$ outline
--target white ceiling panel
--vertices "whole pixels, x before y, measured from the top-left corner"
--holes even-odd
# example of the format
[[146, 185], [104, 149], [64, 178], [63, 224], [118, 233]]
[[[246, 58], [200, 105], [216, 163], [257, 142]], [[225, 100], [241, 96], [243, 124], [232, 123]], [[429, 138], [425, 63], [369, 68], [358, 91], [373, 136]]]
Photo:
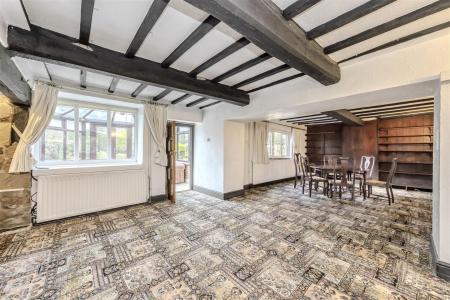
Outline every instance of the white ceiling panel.
[[190, 15], [186, 14], [184, 10], [182, 11], [171, 6], [168, 6], [145, 40], [137, 54], [137, 56], [158, 62], [162, 62], [177, 47], [195, 30], [208, 15], [202, 11], [203, 18], [201, 19], [195, 18]]
[[372, 13], [346, 25], [334, 31], [315, 39], [319, 44], [324, 47], [335, 43], [350, 37], [379, 25], [385, 23], [414, 11], [435, 1], [435, 0], [398, 0], [393, 3], [386, 6]]
[[212, 66], [203, 72], [199, 74], [200, 76], [208, 79], [212, 79], [250, 60], [255, 58], [260, 55], [264, 53], [261, 49], [252, 44], [250, 44], [245, 47], [241, 49]]
[[13, 60], [20, 71], [25, 80], [27, 81], [30, 86], [34, 86], [34, 81], [38, 79], [49, 80], [48, 74], [43, 63], [38, 61], [22, 58], [18, 57], [14, 57]]
[[79, 38], [79, 34], [81, 15], [81, 0], [69, 0], [71, 1], [63, 0], [23, 0], [28, 15], [32, 24], [58, 32], [75, 38]]
[[292, 68], [265, 78], [250, 84], [246, 85], [240, 88], [247, 91], [273, 82], [293, 75], [301, 73], [297, 70]]
[[50, 73], [52, 77], [53, 81], [58, 82], [64, 84], [79, 86], [80, 84], [80, 70], [78, 69], [71, 68], [54, 64], [47, 63], [47, 66]]
[[305, 31], [308, 31], [339, 16], [369, 1], [367, 0], [338, 0], [340, 1], [332, 0], [322, 0], [317, 4], [312, 7], [294, 18], [293, 20], [297, 22]]
[[221, 82], [223, 84], [229, 85], [233, 85], [257, 75], [274, 68], [279, 66], [283, 64], [284, 63], [275, 58], [271, 58], [250, 68], [233, 76], [226, 79]]
[[30, 30], [24, 13], [21, 5], [20, 1], [14, 0], [0, 0], [0, 16], [7, 25], [11, 25], [25, 29]]
[[96, 0], [95, 4], [91, 30], [90, 41], [91, 43], [120, 52], [125, 53], [139, 28], [149, 9], [153, 1], [151, 0], [135, 0], [131, 2], [126, 0]]
[[290, 5], [297, 1], [298, 0], [271, 0], [282, 10], [283, 10], [289, 6]]
[[158, 87], [149, 85], [139, 94], [139, 97], [152, 97], [157, 95], [166, 89]]
[[88, 71], [86, 77], [87, 88], [94, 87], [94, 88], [107, 89], [109, 88], [112, 78], [113, 77]]
[[219, 27], [228, 27], [223, 23], [219, 23], [216, 27], [208, 33], [198, 42], [182, 55], [171, 67], [187, 72], [191, 71], [213, 56], [229, 46], [237, 40], [230, 36], [223, 32], [227, 32]]
[[[392, 30], [347, 48], [341, 50], [335, 53], [330, 55], [334, 60], [339, 61], [357, 54], [374, 48], [380, 45], [387, 43], [428, 28], [450, 21], [450, 9], [447, 9], [440, 12], [418, 20]], [[428, 39], [433, 36], [427, 35]], [[387, 48], [391, 50], [393, 48]]]
[[129, 97], [135, 89], [140, 85], [140, 83], [132, 81], [125, 80], [121, 79], [118, 83], [116, 88], [116, 92], [128, 95]]

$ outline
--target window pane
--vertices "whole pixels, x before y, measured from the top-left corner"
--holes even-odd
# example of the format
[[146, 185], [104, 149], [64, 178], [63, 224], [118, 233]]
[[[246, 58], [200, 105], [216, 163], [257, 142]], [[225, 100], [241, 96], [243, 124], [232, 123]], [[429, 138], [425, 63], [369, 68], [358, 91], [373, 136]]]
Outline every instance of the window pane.
[[191, 128], [187, 127], [178, 126], [177, 129], [176, 139], [177, 149], [177, 160], [184, 161], [189, 161], [189, 147], [190, 149], [189, 141], [190, 129]]
[[88, 108], [79, 108], [79, 151], [81, 160], [101, 160], [108, 159], [108, 141], [107, 118], [107, 111], [103, 110]]
[[132, 113], [120, 112], [112, 111], [111, 138], [111, 159], [130, 159], [135, 157], [135, 115]]
[[43, 135], [41, 140], [40, 155], [41, 161], [68, 160], [74, 160], [75, 141], [74, 126], [75, 128], [74, 117], [74, 107], [65, 105], [57, 105], [54, 115]]

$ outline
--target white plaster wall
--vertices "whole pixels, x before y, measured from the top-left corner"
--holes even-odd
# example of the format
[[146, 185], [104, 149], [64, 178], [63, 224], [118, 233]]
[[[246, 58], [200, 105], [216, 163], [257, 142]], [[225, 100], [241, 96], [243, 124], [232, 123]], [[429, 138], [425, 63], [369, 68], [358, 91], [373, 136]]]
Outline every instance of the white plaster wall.
[[198, 123], [202, 122], [203, 115], [203, 111], [199, 109], [195, 108], [190, 108], [182, 107], [174, 105], [170, 105], [169, 107], [168, 105], [168, 120], [191, 123]]
[[224, 126], [224, 167], [224, 193], [243, 189], [245, 178], [245, 128], [246, 124], [242, 122], [225, 121]]

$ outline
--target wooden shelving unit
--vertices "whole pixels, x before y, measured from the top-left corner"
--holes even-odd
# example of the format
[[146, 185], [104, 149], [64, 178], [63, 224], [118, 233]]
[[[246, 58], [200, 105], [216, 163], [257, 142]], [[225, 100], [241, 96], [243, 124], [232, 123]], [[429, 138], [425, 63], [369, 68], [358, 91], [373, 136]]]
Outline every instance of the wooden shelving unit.
[[319, 164], [323, 162], [323, 155], [342, 155], [342, 141], [341, 137], [342, 125], [338, 124], [330, 124], [328, 125], [308, 126], [307, 131], [306, 137], [307, 150], [306, 154], [310, 160], [311, 163]]
[[418, 116], [387, 119], [381, 119], [378, 123], [378, 148], [379, 176], [380, 180], [385, 180], [388, 175], [392, 159], [397, 156], [398, 160], [398, 165], [396, 174], [394, 178], [394, 185], [408, 187], [427, 189], [432, 189], [433, 137], [433, 114], [427, 114]]

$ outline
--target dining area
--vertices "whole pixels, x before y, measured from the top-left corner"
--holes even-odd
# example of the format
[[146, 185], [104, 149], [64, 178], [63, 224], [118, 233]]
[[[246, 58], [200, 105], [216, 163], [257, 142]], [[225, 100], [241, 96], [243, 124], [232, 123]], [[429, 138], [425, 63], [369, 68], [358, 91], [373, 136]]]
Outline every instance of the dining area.
[[[390, 206], [394, 202], [393, 181], [397, 167], [397, 158], [393, 158], [388, 176], [385, 182], [374, 178], [374, 171], [376, 160], [376, 156], [362, 156], [356, 159], [352, 157], [333, 155], [324, 155], [321, 163], [312, 163], [307, 156], [300, 153], [294, 153], [295, 175], [294, 188], [300, 188], [303, 195], [306, 188], [309, 194], [309, 198], [313, 196], [313, 191], [316, 193], [321, 193], [332, 199], [343, 199], [343, 194], [348, 193], [353, 202], [355, 199], [355, 193], [358, 193], [364, 200], [368, 197], [373, 197], [386, 198]], [[381, 188], [385, 191], [385, 194], [373, 194], [373, 186]]]

